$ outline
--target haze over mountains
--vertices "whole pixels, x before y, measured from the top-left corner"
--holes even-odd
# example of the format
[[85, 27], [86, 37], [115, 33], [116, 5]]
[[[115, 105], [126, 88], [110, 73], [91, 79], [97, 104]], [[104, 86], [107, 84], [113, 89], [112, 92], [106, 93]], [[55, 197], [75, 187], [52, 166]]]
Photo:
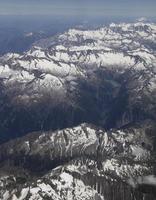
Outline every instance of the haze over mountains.
[[[113, 17], [109, 16], [105, 17], [99, 16], [63, 16], [55, 15], [57, 16], [39, 15], [21, 15], [15, 14], [17, 15], [1, 15], [0, 18], [0, 55], [2, 55], [8, 52], [21, 53], [28, 50], [32, 45], [33, 43], [41, 38], [44, 38], [55, 35], [55, 34], [62, 33], [68, 29], [74, 27], [80, 26], [93, 28], [93, 27], [97, 27], [106, 24], [104, 25], [111, 23], [112, 21], [117, 23], [121, 21], [123, 21], [123, 17]], [[124, 17], [124, 22], [133, 21], [138, 17]], [[148, 19], [153, 21], [156, 19], [152, 17]], [[29, 34], [32, 33], [34, 34]]]
[[126, 200], [154, 200], [156, 185], [155, 178], [156, 168], [155, 161], [156, 129], [155, 125], [156, 115], [156, 23], [143, 19], [133, 22], [112, 23], [101, 26], [93, 27], [86, 25], [68, 28], [68, 24], [61, 28], [61, 33], [55, 35], [60, 29], [53, 32], [37, 32], [35, 36], [33, 31], [27, 32], [23, 37], [31, 37], [31, 41], [27, 40], [24, 48], [15, 49], [11, 52], [6, 49], [7, 53], [1, 56], [0, 61], [0, 144], [0, 199], [7, 200], [45, 199], [86, 200]]

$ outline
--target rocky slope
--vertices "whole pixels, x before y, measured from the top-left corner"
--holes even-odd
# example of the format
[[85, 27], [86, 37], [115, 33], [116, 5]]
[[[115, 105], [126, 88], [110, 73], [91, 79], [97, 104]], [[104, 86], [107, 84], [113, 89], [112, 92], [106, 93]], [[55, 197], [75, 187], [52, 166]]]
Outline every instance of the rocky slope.
[[[149, 189], [146, 194], [137, 189], [133, 189], [131, 185], [135, 183], [137, 187], [137, 177], [149, 175], [153, 173], [153, 166], [151, 165], [153, 144], [151, 139], [152, 135], [147, 134], [147, 128], [151, 129], [149, 125], [147, 126], [132, 128], [107, 132], [99, 128], [87, 124], [83, 124], [79, 126], [54, 132], [33, 133], [19, 139], [0, 146], [0, 152], [1, 174], [3, 174], [0, 179], [1, 192], [0, 193], [1, 199], [18, 199], [22, 200], [27, 199], [86, 199], [109, 199], [136, 199], [140, 200], [149, 198], [154, 199]], [[44, 176], [40, 174], [44, 172]]]

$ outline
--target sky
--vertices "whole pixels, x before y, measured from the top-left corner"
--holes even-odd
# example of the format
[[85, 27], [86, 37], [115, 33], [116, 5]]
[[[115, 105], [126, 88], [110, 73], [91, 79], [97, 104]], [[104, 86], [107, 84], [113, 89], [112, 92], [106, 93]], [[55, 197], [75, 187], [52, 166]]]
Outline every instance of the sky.
[[118, 16], [135, 17], [140, 16], [149, 17], [155, 17], [156, 9], [156, 0], [0, 0], [0, 15], [64, 15], [68, 16], [77, 15], [84, 16], [82, 15], [93, 16]]

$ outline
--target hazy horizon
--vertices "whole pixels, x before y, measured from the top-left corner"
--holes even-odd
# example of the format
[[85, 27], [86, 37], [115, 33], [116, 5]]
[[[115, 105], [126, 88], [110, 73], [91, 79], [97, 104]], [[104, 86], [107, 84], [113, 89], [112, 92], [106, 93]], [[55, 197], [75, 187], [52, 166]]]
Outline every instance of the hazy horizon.
[[156, 5], [156, 1], [154, 0], [130, 0], [132, 1], [124, 0], [108, 0], [110, 1], [102, 0], [78, 0], [80, 1], [73, 0], [69, 0], [65, 1], [61, 0], [53, 1], [55, 0], [29, 0], [25, 1], [19, 0], [1, 0], [0, 3], [0, 15], [35, 15], [68, 16], [107, 16], [134, 17], [154, 17], [156, 16], [155, 11]]

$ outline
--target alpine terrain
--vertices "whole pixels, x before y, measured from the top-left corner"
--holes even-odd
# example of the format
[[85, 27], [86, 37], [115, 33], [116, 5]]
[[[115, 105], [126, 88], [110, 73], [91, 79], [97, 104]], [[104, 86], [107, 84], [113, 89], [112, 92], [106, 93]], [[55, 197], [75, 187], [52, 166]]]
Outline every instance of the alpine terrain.
[[111, 23], [110, 25], [91, 29], [81, 27], [69, 30], [51, 37], [41, 39], [34, 43], [28, 51], [20, 54], [8, 53], [0, 57], [0, 200], [130, 200], [156, 200], [156, 194], [156, 86], [156, 23], [139, 20], [134, 23]]

